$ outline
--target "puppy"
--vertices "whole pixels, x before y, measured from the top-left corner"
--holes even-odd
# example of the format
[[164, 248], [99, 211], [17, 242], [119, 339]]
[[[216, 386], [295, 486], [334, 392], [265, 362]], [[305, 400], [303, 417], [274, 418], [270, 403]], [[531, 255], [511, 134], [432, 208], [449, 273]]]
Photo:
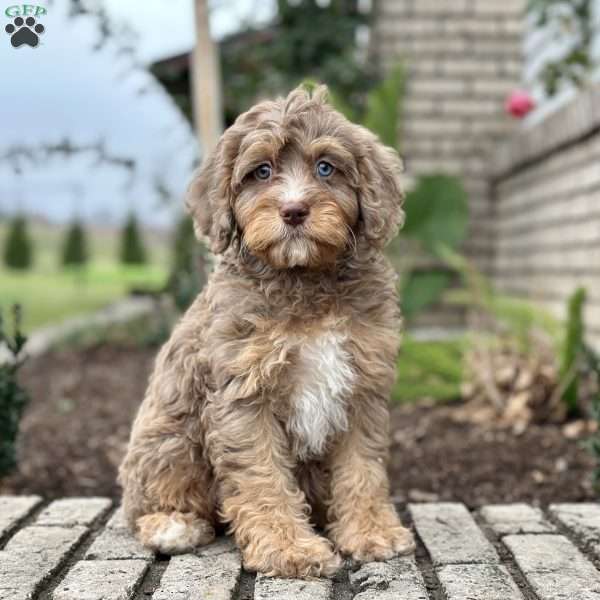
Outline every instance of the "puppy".
[[[187, 201], [199, 237], [220, 257], [206, 287], [188, 310], [160, 352], [120, 470], [124, 509], [129, 523], [145, 546], [166, 554], [182, 553], [213, 541], [217, 524], [227, 524], [242, 552], [245, 569], [296, 578], [332, 574], [340, 567], [340, 553], [359, 561], [381, 560], [415, 549], [411, 533], [403, 527], [390, 501], [386, 465], [388, 457], [388, 398], [395, 376], [400, 324], [395, 274], [381, 251], [402, 222], [401, 163], [397, 154], [364, 128], [353, 124], [326, 103], [326, 90], [318, 87], [312, 94], [298, 88], [285, 99], [263, 102], [240, 116], [227, 131], [190, 186]], [[316, 533], [315, 526], [322, 528], [327, 538]]]

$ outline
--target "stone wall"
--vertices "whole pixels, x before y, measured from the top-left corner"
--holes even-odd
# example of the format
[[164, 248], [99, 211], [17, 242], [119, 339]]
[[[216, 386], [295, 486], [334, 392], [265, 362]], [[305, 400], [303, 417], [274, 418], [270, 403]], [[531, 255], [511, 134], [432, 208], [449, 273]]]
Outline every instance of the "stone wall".
[[574, 101], [530, 129], [519, 132], [496, 150], [492, 166], [494, 197], [492, 204], [493, 223], [496, 233], [493, 273], [496, 284], [502, 290], [532, 299], [559, 316], [564, 317], [567, 299], [578, 286], [586, 286], [589, 297], [586, 312], [586, 321], [592, 341], [600, 347], [600, 86], [595, 86], [578, 95]]
[[522, 45], [525, 24], [524, 15], [525, 0], [377, 0], [375, 5], [374, 50], [385, 70], [401, 60], [408, 72], [407, 91], [403, 104], [404, 120], [400, 137], [402, 152], [410, 175], [443, 172], [460, 175], [469, 193], [471, 205], [471, 232], [468, 249], [486, 271], [491, 267], [494, 231], [490, 198], [488, 157], [490, 149], [514, 127], [514, 122], [505, 115], [504, 104], [507, 95], [519, 84], [523, 68]]
[[[524, 73], [523, 40], [532, 36], [526, 32], [525, 0], [378, 0], [375, 6], [374, 49], [385, 70], [402, 60], [408, 74], [402, 130], [398, 133], [409, 176], [441, 171], [461, 176], [469, 193], [471, 217], [469, 240], [466, 249], [501, 290], [534, 300], [560, 317], [564, 316], [567, 299], [580, 284], [589, 290], [586, 318], [592, 341], [600, 346], [600, 86], [593, 87], [550, 116], [522, 125], [505, 115], [504, 103], [509, 92], [519, 86]], [[433, 318], [441, 325], [457, 324], [457, 316], [439, 309]]]
[[[470, 205], [470, 232], [466, 249], [482, 270], [489, 273], [493, 263], [493, 226], [488, 157], [491, 149], [516, 126], [504, 112], [504, 102], [510, 91], [519, 85], [523, 68], [522, 43], [525, 27], [524, 10], [525, 0], [374, 0], [373, 50], [384, 72], [401, 61], [407, 71], [406, 92], [403, 102], [403, 119], [399, 140], [409, 179], [415, 176], [440, 172], [460, 176], [469, 195]], [[438, 306], [419, 318], [414, 325], [421, 327], [463, 327], [465, 322], [464, 311]]]

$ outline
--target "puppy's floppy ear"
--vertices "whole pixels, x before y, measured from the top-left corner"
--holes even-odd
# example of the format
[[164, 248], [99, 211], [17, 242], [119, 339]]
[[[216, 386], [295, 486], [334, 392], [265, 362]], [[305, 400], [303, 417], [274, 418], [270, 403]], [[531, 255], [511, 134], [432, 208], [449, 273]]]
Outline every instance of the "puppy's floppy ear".
[[396, 151], [384, 145], [369, 132], [363, 142], [364, 153], [358, 160], [358, 167], [360, 178], [359, 198], [363, 233], [366, 239], [374, 246], [382, 248], [395, 237], [399, 229], [404, 223], [404, 213], [402, 209], [404, 195], [401, 183], [401, 174], [403, 170], [402, 161]]
[[202, 241], [216, 254], [222, 253], [227, 249], [231, 242], [235, 227], [235, 222], [231, 206], [231, 194], [230, 189], [231, 169], [224, 157], [224, 138], [222, 138], [216, 148], [193, 177], [186, 194], [185, 204], [194, 221], [196, 236]]

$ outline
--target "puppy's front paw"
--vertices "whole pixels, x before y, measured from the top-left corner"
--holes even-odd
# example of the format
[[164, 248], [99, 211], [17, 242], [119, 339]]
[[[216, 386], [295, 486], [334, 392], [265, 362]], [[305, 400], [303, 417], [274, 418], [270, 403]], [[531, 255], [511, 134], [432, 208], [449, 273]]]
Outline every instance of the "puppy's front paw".
[[366, 562], [386, 560], [398, 554], [403, 555], [412, 553], [415, 549], [414, 537], [409, 529], [403, 527], [393, 508], [389, 506], [374, 514], [355, 515], [333, 525], [330, 529], [332, 538], [336, 546], [342, 554], [350, 556], [357, 562]]
[[256, 544], [250, 544], [242, 551], [244, 562], [244, 566], [247, 570], [260, 572], [266, 575], [293, 578], [324, 577], [332, 576], [340, 569], [342, 562], [341, 558], [333, 552], [329, 543], [316, 535], [310, 538], [299, 541], [281, 539], [274, 535], [262, 539]]
[[403, 527], [396, 527], [391, 530], [375, 527], [366, 532], [343, 535], [337, 542], [337, 546], [342, 554], [351, 556], [356, 562], [366, 562], [386, 560], [398, 554], [404, 555], [412, 553], [415, 549], [415, 543], [411, 531]]

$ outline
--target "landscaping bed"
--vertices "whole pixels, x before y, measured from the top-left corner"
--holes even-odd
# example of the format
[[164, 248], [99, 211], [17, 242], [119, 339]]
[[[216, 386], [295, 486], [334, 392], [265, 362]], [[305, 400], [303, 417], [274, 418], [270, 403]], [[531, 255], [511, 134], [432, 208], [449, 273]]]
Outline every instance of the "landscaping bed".
[[[115, 482], [117, 468], [125, 449], [132, 420], [141, 401], [157, 350], [156, 346], [109, 342], [90, 346], [58, 349], [28, 362], [22, 372], [22, 379], [32, 398], [22, 422], [20, 442], [20, 471], [0, 482], [0, 494], [36, 493], [49, 497], [84, 495], [118, 496], [119, 489]], [[457, 404], [422, 403], [395, 405], [392, 411], [392, 445], [391, 476], [393, 494], [397, 501], [446, 500], [462, 501], [471, 507], [487, 503], [523, 501], [544, 504], [563, 501], [582, 501], [596, 498], [591, 485], [592, 459], [581, 443], [586, 434], [572, 427], [553, 425], [532, 425], [520, 432], [457, 421]]]

